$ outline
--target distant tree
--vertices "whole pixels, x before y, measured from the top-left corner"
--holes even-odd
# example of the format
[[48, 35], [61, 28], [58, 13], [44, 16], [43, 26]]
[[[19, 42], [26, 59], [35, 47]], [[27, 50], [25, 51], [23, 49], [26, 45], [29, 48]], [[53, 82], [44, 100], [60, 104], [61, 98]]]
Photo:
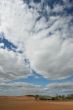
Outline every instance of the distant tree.
[[39, 100], [39, 95], [36, 95], [35, 98], [35, 100]]

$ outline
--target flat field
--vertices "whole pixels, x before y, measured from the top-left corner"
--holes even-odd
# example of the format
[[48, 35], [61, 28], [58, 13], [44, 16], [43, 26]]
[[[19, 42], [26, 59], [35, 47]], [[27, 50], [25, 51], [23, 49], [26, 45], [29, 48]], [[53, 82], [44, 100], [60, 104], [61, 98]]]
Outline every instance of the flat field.
[[33, 97], [19, 96], [11, 96], [5, 97], [7, 96], [1, 96], [0, 99], [0, 110], [73, 110], [73, 102], [71, 101], [62, 101], [64, 102], [58, 101], [60, 102], [56, 101], [36, 101]]

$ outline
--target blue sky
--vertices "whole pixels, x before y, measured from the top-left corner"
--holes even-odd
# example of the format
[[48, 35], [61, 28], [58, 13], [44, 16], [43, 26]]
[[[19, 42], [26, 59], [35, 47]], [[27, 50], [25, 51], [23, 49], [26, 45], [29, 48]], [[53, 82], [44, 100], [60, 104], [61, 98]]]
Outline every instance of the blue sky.
[[0, 95], [17, 95], [38, 94], [47, 95], [66, 94], [73, 93], [73, 33], [73, 0], [18, 0], [14, 0], [14, 2], [10, 0], [6, 1], [2, 0], [0, 4]]
[[59, 80], [51, 80], [47, 78], [44, 78], [40, 75], [35, 72], [36, 73], [32, 72], [34, 73], [30, 76], [26, 78], [23, 78], [11, 81], [9, 82], [25, 82], [32, 83], [32, 84], [45, 86], [51, 83], [64, 83], [70, 81], [72, 81], [73, 83], [73, 75], [72, 75], [69, 77], [65, 79]]

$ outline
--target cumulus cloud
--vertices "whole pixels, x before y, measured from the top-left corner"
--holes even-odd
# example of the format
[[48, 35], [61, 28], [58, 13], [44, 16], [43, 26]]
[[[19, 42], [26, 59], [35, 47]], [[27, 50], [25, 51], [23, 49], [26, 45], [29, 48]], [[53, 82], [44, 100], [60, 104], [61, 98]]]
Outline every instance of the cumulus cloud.
[[[72, 30], [69, 31], [68, 23], [70, 20], [70, 18], [59, 18], [54, 24], [54, 25], [49, 28], [49, 30], [47, 29], [48, 30], [43, 30], [43, 31], [35, 35], [33, 38], [29, 39], [26, 45], [26, 48], [27, 54], [30, 60], [32, 68], [33, 68], [45, 77], [52, 78], [50, 79], [55, 79], [60, 78], [58, 79], [64, 78], [72, 74], [73, 72], [73, 65], [72, 61], [73, 63], [73, 57], [72, 59], [73, 53], [73, 45]], [[51, 31], [52, 35], [50, 37], [48, 34], [49, 31]], [[58, 29], [61, 28], [61, 31]]]
[[6, 83], [2, 82], [4, 83], [0, 83], [0, 95], [38, 95], [36, 94], [41, 95], [49, 95], [47, 96], [52, 95], [52, 96], [57, 95], [64, 95], [65, 93], [65, 95], [73, 93], [73, 84], [70, 80], [69, 82], [59, 83], [51, 83], [45, 86], [39, 85], [35, 85], [30, 83], [22, 82], [15, 82], [11, 83], [13, 82]]
[[66, 94], [64, 95], [71, 94], [73, 93], [73, 82], [69, 81], [61, 83], [52, 83], [47, 86], [47, 91], [48, 89], [55, 92], [53, 93], [56, 95], [57, 94], [61, 95]]
[[[30, 64], [31, 68], [35, 70], [44, 77], [52, 79], [60, 79], [65, 78], [69, 76], [73, 73], [73, 34], [72, 36], [73, 30], [73, 24], [72, 20], [73, 16], [70, 14], [68, 15], [69, 10], [72, 5], [69, 1], [63, 0], [64, 3], [61, 3], [61, 1], [57, 3], [56, 4], [53, 0], [52, 2], [53, 4], [53, 8], [50, 1], [41, 0], [41, 2], [36, 3], [32, 0], [31, 2], [29, 1], [24, 0], [24, 2], [21, 0], [4, 0], [0, 1], [0, 32], [4, 32], [6, 36], [6, 39], [13, 42], [19, 48], [23, 50], [23, 51], [22, 55], [5, 50], [1, 50], [0, 56], [0, 68], [1, 74], [0, 74], [2, 78], [12, 78], [16, 76], [18, 77], [21, 76], [26, 76], [26, 74], [30, 72], [26, 71], [26, 67], [23, 61], [23, 56], [25, 59], [25, 55], [26, 55], [30, 62]], [[1, 46], [3, 45], [2, 43]], [[69, 3], [69, 7], [68, 5]]]
[[35, 19], [37, 16], [37, 15], [36, 13], [34, 17], [33, 12], [34, 11], [35, 14], [35, 11], [33, 10], [30, 10], [28, 9], [26, 4], [25, 3], [24, 5], [22, 0], [2, 0], [4, 1], [0, 1], [0, 23], [1, 21], [0, 27], [0, 31], [4, 32], [7, 37], [7, 39], [11, 40], [13, 43], [17, 44], [21, 43], [23, 46], [26, 38], [27, 39], [28, 38], [30, 34], [30, 30], [31, 30], [35, 21]]
[[21, 56], [23, 55], [13, 52], [14, 51], [9, 51], [5, 49], [4, 51], [4, 49], [0, 49], [0, 80], [4, 79], [3, 80], [3, 81], [8, 80], [17, 79], [18, 78], [25, 77], [29, 75], [30, 75], [30, 73], [29, 64], [26, 64], [24, 61], [24, 57]]
[[[1, 83], [0, 86], [0, 95], [32, 95], [41, 94], [42, 92], [45, 93], [43, 87], [39, 85], [29, 84], [31, 83], [19, 82], [15, 82], [13, 83]], [[3, 92], [2, 93], [2, 91], [3, 91]]]
[[48, 88], [53, 89], [57, 89], [59, 90], [62, 89], [60, 90], [65, 89], [73, 89], [73, 83], [70, 81], [66, 81], [68, 82], [60, 83], [53, 83], [48, 85]]
[[[23, 1], [19, 0], [2, 0], [4, 1], [0, 1], [0, 33], [4, 33], [5, 36], [4, 37], [9, 41], [13, 43], [18, 47], [16, 53], [12, 51], [8, 51], [7, 49], [3, 49], [1, 48], [0, 51], [0, 81], [15, 79], [28, 76], [30, 73], [29, 64], [26, 63], [28, 62], [24, 60], [28, 58], [26, 57], [25, 56], [25, 52], [24, 54], [25, 48], [25, 44], [24, 46], [25, 40], [28, 36], [29, 35], [28, 30], [29, 32], [32, 26], [31, 25], [32, 22], [30, 21], [33, 19], [31, 19], [33, 15], [32, 16], [32, 12], [31, 14], [28, 8], [27, 10], [27, 6], [23, 4]], [[18, 51], [21, 51], [19, 50], [23, 51], [23, 54], [18, 53]], [[4, 45], [4, 43], [1, 43], [0, 46], [1, 47], [3, 47]], [[29, 21], [31, 23], [26, 23]], [[34, 20], [33, 21], [34, 23]]]

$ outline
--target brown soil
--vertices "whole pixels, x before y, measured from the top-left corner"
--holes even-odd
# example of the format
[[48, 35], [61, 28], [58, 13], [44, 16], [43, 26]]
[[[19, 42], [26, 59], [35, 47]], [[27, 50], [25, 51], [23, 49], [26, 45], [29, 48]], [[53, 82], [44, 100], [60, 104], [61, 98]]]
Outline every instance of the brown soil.
[[4, 97], [6, 96], [2, 97], [4, 96], [0, 97], [0, 110], [73, 110], [73, 102], [71, 101], [66, 101], [68, 102], [62, 101], [64, 102], [50, 101], [35, 101], [33, 97], [20, 96], [18, 97], [15, 96], [11, 97]]

